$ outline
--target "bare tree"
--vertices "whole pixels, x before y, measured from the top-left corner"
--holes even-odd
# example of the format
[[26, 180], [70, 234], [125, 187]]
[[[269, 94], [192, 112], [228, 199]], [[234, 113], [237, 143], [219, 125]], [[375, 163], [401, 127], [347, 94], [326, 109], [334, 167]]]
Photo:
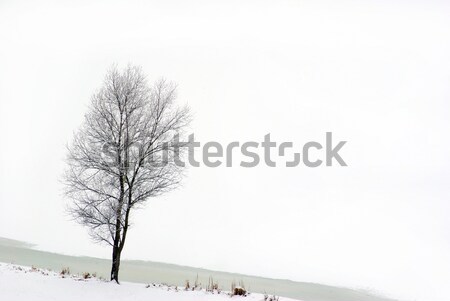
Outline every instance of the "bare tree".
[[177, 187], [182, 177], [182, 166], [175, 164], [174, 156], [178, 156], [185, 146], [176, 139], [168, 143], [174, 136], [180, 134], [189, 122], [189, 108], [175, 106], [176, 89], [174, 85], [161, 80], [152, 86], [148, 85], [140, 67], [129, 66], [122, 73], [114, 66], [107, 74], [102, 88], [93, 95], [91, 104], [82, 126], [74, 136], [73, 142], [68, 147], [67, 168], [64, 178], [66, 196], [72, 200], [67, 209], [75, 220], [89, 229], [90, 236], [97, 242], [103, 242], [112, 246], [112, 258], [111, 279], [119, 283], [119, 272], [121, 253], [124, 247], [133, 209], [141, 208], [148, 199]]

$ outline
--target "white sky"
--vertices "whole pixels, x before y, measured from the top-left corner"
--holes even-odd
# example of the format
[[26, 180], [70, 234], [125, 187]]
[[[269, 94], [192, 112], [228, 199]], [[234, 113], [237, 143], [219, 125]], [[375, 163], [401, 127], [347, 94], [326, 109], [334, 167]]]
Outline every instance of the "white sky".
[[179, 83], [179, 102], [188, 102], [196, 116], [192, 128], [200, 142], [261, 141], [269, 131], [276, 142], [291, 141], [298, 147], [311, 140], [324, 141], [325, 131], [333, 131], [335, 140], [348, 140], [341, 154], [350, 167], [288, 168], [191, 168], [182, 189], [150, 201], [146, 209], [136, 213], [123, 256], [303, 281], [370, 288], [395, 297], [418, 300], [448, 300], [450, 296], [450, 184], [449, 140], [450, 6], [444, 1], [266, 1], [229, 1], [225, 4], [211, 1], [111, 2], [26, 2], [0, 0], [0, 236], [37, 243], [42, 249], [66, 253], [110, 257], [110, 248], [92, 244], [85, 229], [70, 221], [63, 211], [64, 205], [58, 180], [64, 168], [65, 145], [81, 122], [91, 95], [101, 84], [107, 68], [115, 62], [122, 66], [131, 63], [141, 65], [151, 80], [163, 76]]

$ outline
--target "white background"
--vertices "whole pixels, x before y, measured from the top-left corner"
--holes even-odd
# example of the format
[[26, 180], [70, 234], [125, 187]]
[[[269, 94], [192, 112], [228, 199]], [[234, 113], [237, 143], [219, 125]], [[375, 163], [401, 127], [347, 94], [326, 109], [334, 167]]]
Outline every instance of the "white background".
[[109, 248], [92, 244], [82, 226], [75, 225], [65, 214], [59, 179], [64, 169], [65, 146], [81, 123], [93, 92], [101, 86], [106, 71], [113, 62], [125, 67], [129, 62], [142, 66], [150, 81], [162, 76], [179, 83], [179, 101], [190, 105], [195, 116], [192, 130], [200, 142], [262, 141], [264, 135], [270, 133], [276, 142], [291, 141], [300, 149], [303, 143], [313, 140], [324, 143], [326, 131], [332, 131], [335, 139], [348, 141], [340, 153], [350, 167], [285, 168], [281, 159], [277, 168], [260, 167], [254, 168], [190, 168], [183, 187], [174, 192], [150, 201], [145, 209], [135, 214], [123, 257], [166, 262], [279, 278], [367, 288], [395, 297], [414, 300], [449, 300], [450, 294], [449, 150], [450, 8], [447, 1], [226, 1], [227, 4], [211, 1], [111, 2], [80, 1], [76, 2], [6, 1], [0, 0], [0, 236], [37, 243], [42, 249], [70, 254], [110, 257]]

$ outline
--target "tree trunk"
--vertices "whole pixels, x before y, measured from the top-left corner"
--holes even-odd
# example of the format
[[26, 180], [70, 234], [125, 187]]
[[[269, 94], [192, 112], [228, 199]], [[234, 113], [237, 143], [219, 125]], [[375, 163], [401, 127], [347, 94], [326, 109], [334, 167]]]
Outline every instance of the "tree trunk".
[[119, 247], [118, 246], [114, 246], [113, 249], [112, 261], [111, 276], [111, 281], [116, 281], [119, 285], [119, 277], [120, 259], [121, 251]]

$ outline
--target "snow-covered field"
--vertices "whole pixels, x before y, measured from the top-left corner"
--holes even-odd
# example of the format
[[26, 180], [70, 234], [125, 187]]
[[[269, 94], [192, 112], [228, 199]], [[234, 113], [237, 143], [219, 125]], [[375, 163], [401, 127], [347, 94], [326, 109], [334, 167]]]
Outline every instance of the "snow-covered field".
[[[148, 285], [137, 283], [122, 282], [120, 285], [95, 278], [84, 279], [82, 276], [72, 275], [63, 276], [58, 272], [4, 263], [0, 263], [0, 295], [2, 300], [28, 300], [32, 301], [41, 300], [45, 301], [52, 300], [95, 300], [99, 301], [104, 300], [110, 301], [121, 300], [144, 300], [167, 301], [212, 301], [231, 300], [260, 301], [264, 300], [264, 295], [260, 294], [252, 293], [245, 297], [239, 296], [231, 296], [225, 292], [213, 294], [204, 290], [187, 291], [182, 287], [178, 287], [152, 284]], [[279, 300], [288, 301], [292, 301], [295, 299], [283, 298], [279, 298]]]

